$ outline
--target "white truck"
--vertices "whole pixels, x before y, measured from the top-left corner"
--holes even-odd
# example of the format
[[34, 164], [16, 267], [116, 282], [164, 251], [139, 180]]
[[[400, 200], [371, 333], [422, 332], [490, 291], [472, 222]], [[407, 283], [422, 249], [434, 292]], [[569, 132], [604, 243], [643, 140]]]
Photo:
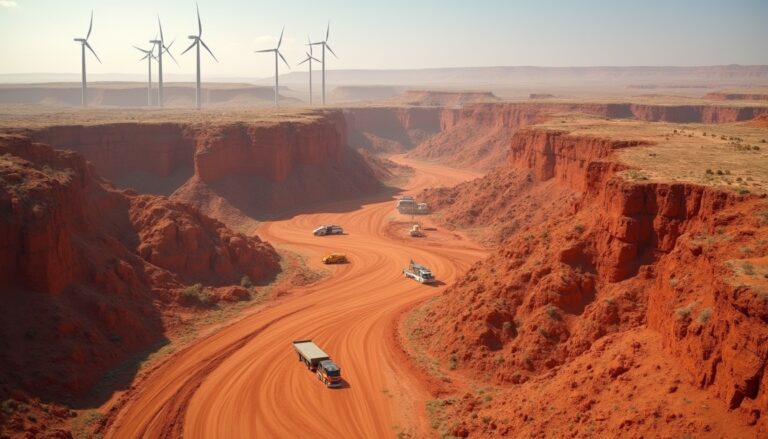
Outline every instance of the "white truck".
[[411, 196], [401, 196], [398, 200], [396, 206], [399, 213], [404, 214], [418, 214], [422, 215], [430, 213], [430, 209], [426, 203], [417, 203], [415, 199]]
[[421, 283], [432, 283], [437, 282], [433, 275], [431, 271], [426, 267], [417, 263], [410, 259], [409, 265], [404, 269], [403, 268], [403, 273], [406, 278], [411, 278]]
[[340, 368], [332, 361], [327, 353], [326, 353], [310, 339], [304, 340], [296, 340], [292, 343], [299, 360], [303, 362], [309, 370], [315, 373], [318, 379], [328, 387], [334, 388], [342, 386], [343, 382], [341, 376]]

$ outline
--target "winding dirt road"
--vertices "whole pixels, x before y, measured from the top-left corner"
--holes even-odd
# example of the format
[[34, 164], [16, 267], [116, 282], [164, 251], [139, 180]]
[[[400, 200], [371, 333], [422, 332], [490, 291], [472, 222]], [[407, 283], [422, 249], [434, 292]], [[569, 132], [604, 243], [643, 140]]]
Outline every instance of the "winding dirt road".
[[[112, 438], [167, 437], [204, 438], [273, 438], [296, 437], [350, 438], [388, 438], [421, 425], [418, 418], [425, 395], [391, 342], [392, 327], [403, 310], [445, 288], [425, 286], [404, 278], [400, 272], [411, 257], [429, 266], [439, 279], [449, 284], [486, 252], [470, 242], [441, 231], [429, 240], [397, 240], [386, 234], [391, 220], [407, 220], [396, 213], [393, 200], [371, 204], [350, 212], [298, 215], [288, 220], [264, 223], [258, 233], [263, 239], [305, 255], [308, 261], [317, 261], [325, 252], [342, 251], [348, 255], [351, 264], [330, 267], [331, 275], [196, 342], [176, 354], [134, 384], [125, 403], [114, 417], [106, 436]], [[340, 365], [346, 386], [335, 390], [326, 388], [297, 360], [290, 343], [292, 339], [312, 338]], [[404, 191], [412, 194], [423, 188], [455, 184], [479, 175], [397, 157], [397, 161], [417, 169]], [[347, 234], [341, 236], [315, 237], [309, 232], [318, 224], [342, 224]]]

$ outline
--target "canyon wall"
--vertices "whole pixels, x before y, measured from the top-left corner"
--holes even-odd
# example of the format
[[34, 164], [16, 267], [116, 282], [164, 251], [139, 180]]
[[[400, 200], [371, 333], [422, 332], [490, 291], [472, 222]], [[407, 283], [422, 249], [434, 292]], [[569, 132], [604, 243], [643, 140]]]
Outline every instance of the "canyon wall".
[[[425, 307], [418, 328], [426, 346], [436, 357], [475, 377], [511, 387], [508, 400], [513, 400], [515, 386], [542, 377], [559, 379], [558, 373], [609, 340], [632, 337], [646, 327], [660, 335], [659, 357], [630, 360], [639, 367], [660, 357], [675, 358], [676, 370], [685, 370], [689, 383], [722, 401], [740, 423], [758, 436], [768, 430], [765, 410], [768, 392], [765, 370], [768, 363], [768, 286], [761, 268], [768, 253], [768, 225], [762, 216], [768, 209], [765, 198], [691, 184], [625, 180], [616, 173], [627, 168], [616, 160], [611, 151], [642, 144], [569, 135], [563, 132], [526, 129], [515, 134], [505, 167], [457, 188], [428, 191], [423, 197], [438, 209], [448, 225], [492, 226], [505, 231], [505, 240], [491, 257], [475, 265], [437, 300]], [[483, 200], [509, 199], [513, 209], [497, 209], [497, 215], [484, 209]], [[617, 353], [623, 359], [608, 372], [611, 381], [625, 372], [631, 353]], [[580, 392], [575, 383], [566, 394], [576, 398]]]
[[497, 167], [504, 162], [508, 149], [508, 143], [517, 130], [541, 122], [558, 114], [577, 113], [615, 119], [633, 118], [651, 122], [700, 123], [723, 123], [749, 120], [768, 113], [768, 107], [748, 106], [741, 107], [701, 105], [683, 105], [677, 106], [619, 103], [596, 104], [547, 102], [543, 103], [484, 103], [468, 105], [458, 109], [446, 108], [440, 113], [440, 132], [419, 144], [409, 153], [410, 157], [428, 160], [436, 160], [452, 166], [487, 170]]
[[[214, 122], [203, 124], [164, 123], [152, 124], [125, 123], [85, 126], [59, 126], [22, 131], [38, 141], [80, 153], [93, 164], [98, 172], [121, 187], [131, 188], [143, 193], [168, 195], [173, 199], [191, 204], [232, 227], [251, 227], [253, 218], [260, 218], [304, 206], [368, 195], [379, 191], [381, 186], [367, 162], [358, 152], [348, 147], [346, 120], [340, 111], [328, 111], [308, 114], [282, 121]], [[415, 126], [429, 125], [428, 119], [414, 114], [404, 116], [402, 123]]]
[[[0, 313], [0, 401], [12, 394], [26, 394], [61, 403], [67, 395], [83, 395], [100, 377], [102, 373], [127, 358], [164, 341], [166, 335], [178, 325], [178, 308], [191, 300], [215, 301], [248, 296], [248, 292], [238, 286], [245, 275], [253, 281], [269, 281], [279, 270], [277, 254], [271, 246], [258, 238], [233, 232], [221, 223], [200, 213], [198, 209], [159, 197], [118, 190], [95, 174], [94, 169], [76, 152], [55, 150], [19, 135], [0, 135], [0, 289], [3, 302]], [[212, 295], [206, 298], [198, 287], [199, 297], [192, 297], [184, 290], [198, 282]]]

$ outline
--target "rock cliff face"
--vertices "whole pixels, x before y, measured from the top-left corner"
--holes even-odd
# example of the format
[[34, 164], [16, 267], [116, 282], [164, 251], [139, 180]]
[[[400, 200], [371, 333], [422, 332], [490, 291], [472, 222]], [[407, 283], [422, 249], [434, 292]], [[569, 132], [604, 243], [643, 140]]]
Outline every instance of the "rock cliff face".
[[[507, 387], [501, 400], [540, 419], [536, 404], [550, 404], [521, 383], [559, 380], [562, 373], [580, 375], [573, 366], [609, 341], [636, 337], [646, 327], [659, 337], [660, 346], [644, 347], [655, 353], [646, 359], [629, 352], [610, 354], [622, 359], [606, 375], [611, 382], [631, 368], [648, 366], [664, 357], [675, 359], [673, 369], [657, 374], [682, 372], [688, 384], [725, 404], [724, 421], [747, 429], [747, 434], [760, 436], [768, 432], [765, 409], [768, 392], [765, 370], [768, 362], [768, 283], [763, 275], [768, 248], [768, 203], [763, 199], [690, 184], [626, 181], [615, 173], [625, 168], [611, 157], [614, 149], [632, 147], [638, 143], [572, 136], [565, 133], [534, 130], [519, 131], [513, 140], [506, 167], [461, 187], [428, 193], [449, 223], [480, 225], [500, 222], [508, 237], [494, 254], [474, 267], [438, 300], [422, 309], [423, 318], [417, 327], [433, 354], [464, 372]], [[466, 206], [483, 206], [476, 194], [481, 188], [488, 199], [511, 199], [516, 206], [508, 218], [503, 208], [495, 218], [485, 209], [468, 216]], [[690, 431], [702, 433], [712, 428], [705, 418], [685, 409]], [[532, 424], [515, 419], [506, 422], [511, 431], [528, 431]], [[575, 384], [554, 398], [580, 398], [580, 386]], [[659, 431], [630, 424], [623, 431]], [[636, 377], [624, 384], [638, 386], [647, 378]], [[484, 428], [469, 420], [473, 430]], [[594, 373], [587, 371], [587, 380], [595, 379]], [[562, 422], [573, 422], [564, 412]], [[528, 405], [512, 401], [527, 398]], [[588, 409], [585, 416], [597, 415]], [[663, 393], [666, 389], [648, 390]]]
[[552, 102], [548, 103], [494, 103], [470, 105], [460, 109], [445, 109], [441, 118], [441, 132], [418, 145], [409, 155], [415, 158], [440, 161], [453, 166], [488, 170], [504, 163], [509, 147], [508, 141], [518, 130], [563, 113], [578, 113], [615, 119], [630, 118], [654, 122], [709, 123], [718, 123], [748, 120], [763, 114], [768, 114], [768, 108], [758, 107], [736, 107], [695, 105], [673, 106], [630, 104], [573, 104]]
[[173, 199], [191, 204], [231, 226], [293, 208], [298, 205], [308, 205], [371, 194], [380, 189], [380, 183], [361, 155], [348, 147], [346, 121], [340, 111], [317, 112], [300, 120], [273, 122], [188, 124], [134, 124], [128, 123], [88, 126], [60, 126], [26, 132], [35, 140], [80, 153], [93, 164], [98, 172], [121, 187], [132, 188], [143, 193], [168, 195]]
[[436, 160], [457, 167], [490, 170], [504, 163], [509, 147], [508, 141], [518, 130], [553, 117], [558, 114], [577, 113], [616, 119], [631, 118], [654, 122], [699, 123], [719, 123], [745, 121], [768, 114], [768, 107], [744, 106], [683, 105], [677, 106], [619, 103], [598, 104], [550, 102], [522, 103], [485, 102], [481, 103], [470, 103], [460, 107], [448, 106], [368, 107], [345, 110], [349, 139], [352, 146], [379, 152], [395, 153], [409, 151], [409, 156], [417, 159]]
[[62, 395], [79, 395], [88, 389], [108, 368], [164, 339], [174, 326], [173, 311], [184, 298], [182, 293], [189, 284], [201, 283], [213, 289], [240, 283], [242, 276], [248, 276], [254, 281], [271, 278], [278, 270], [278, 256], [269, 244], [231, 231], [218, 221], [207, 217], [194, 208], [159, 197], [118, 190], [99, 178], [81, 156], [73, 152], [57, 151], [22, 136], [0, 136], [0, 288], [3, 304], [0, 310], [0, 401], [16, 390], [61, 402]]

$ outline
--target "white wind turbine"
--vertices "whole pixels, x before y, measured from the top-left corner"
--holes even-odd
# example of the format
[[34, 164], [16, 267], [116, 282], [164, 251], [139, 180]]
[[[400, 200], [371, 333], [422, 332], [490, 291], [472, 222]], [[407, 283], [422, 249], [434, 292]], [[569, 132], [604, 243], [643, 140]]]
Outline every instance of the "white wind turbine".
[[152, 107], [152, 59], [158, 59], [154, 54], [154, 45], [148, 50], [140, 48], [136, 46], [132, 46], [136, 49], [145, 54], [139, 61], [143, 61], [144, 59], [148, 59], [148, 100], [147, 105]]
[[278, 65], [278, 57], [283, 60], [286, 66], [290, 69], [289, 65], [279, 50], [283, 39], [284, 27], [283, 28], [276, 48], [272, 49], [268, 49], [255, 51], [256, 53], [260, 53], [275, 52], [275, 88], [274, 93], [275, 107], [279, 106], [278, 99], [279, 72]]
[[322, 45], [322, 96], [322, 105], [325, 105], [325, 89], [326, 91], [325, 83], [325, 79], [326, 66], [325, 53], [327, 48], [334, 56], [334, 57], [338, 58], [331, 48], [327, 43], [329, 36], [329, 29], [330, 27], [328, 22], [328, 24], [325, 39], [322, 41], [311, 43], [309, 45]]
[[85, 49], [88, 48], [93, 54], [100, 63], [101, 62], [98, 56], [88, 42], [92, 29], [93, 19], [93, 12], [92, 10], [89, 27], [87, 34], [85, 38], [75, 38], [74, 41], [81, 43], [81, 52], [82, 74], [82, 105], [83, 107], [87, 106], [87, 99], [86, 90], [87, 86], [86, 73], [86, 54]]
[[197, 62], [196, 69], [196, 108], [201, 109], [201, 79], [200, 46], [201, 45], [205, 48], [218, 64], [217, 59], [210, 49], [201, 38], [202, 32], [202, 26], [199, 12], [199, 8], [196, 4], [197, 11], [198, 25], [199, 30], [197, 35], [191, 35], [187, 37], [194, 41], [190, 46], [181, 53], [182, 55], [194, 47], [196, 47]]
[[162, 27], [159, 15], [158, 17], [158, 21], [160, 40], [156, 39], [148, 41], [155, 46], [159, 47], [157, 58], [158, 62], [158, 105], [162, 108], [164, 104], [163, 83], [163, 53], [167, 53], [178, 66], [178, 63], [170, 51], [170, 48], [176, 40], [173, 40], [170, 45], [166, 46], [165, 47]]
[[297, 65], [300, 65], [308, 61], [309, 65], [309, 103], [311, 106], [313, 102], [312, 79], [312, 61], [321, 62], [313, 57], [313, 47], [310, 40], [308, 35], [309, 51], [306, 55], [307, 57]]

